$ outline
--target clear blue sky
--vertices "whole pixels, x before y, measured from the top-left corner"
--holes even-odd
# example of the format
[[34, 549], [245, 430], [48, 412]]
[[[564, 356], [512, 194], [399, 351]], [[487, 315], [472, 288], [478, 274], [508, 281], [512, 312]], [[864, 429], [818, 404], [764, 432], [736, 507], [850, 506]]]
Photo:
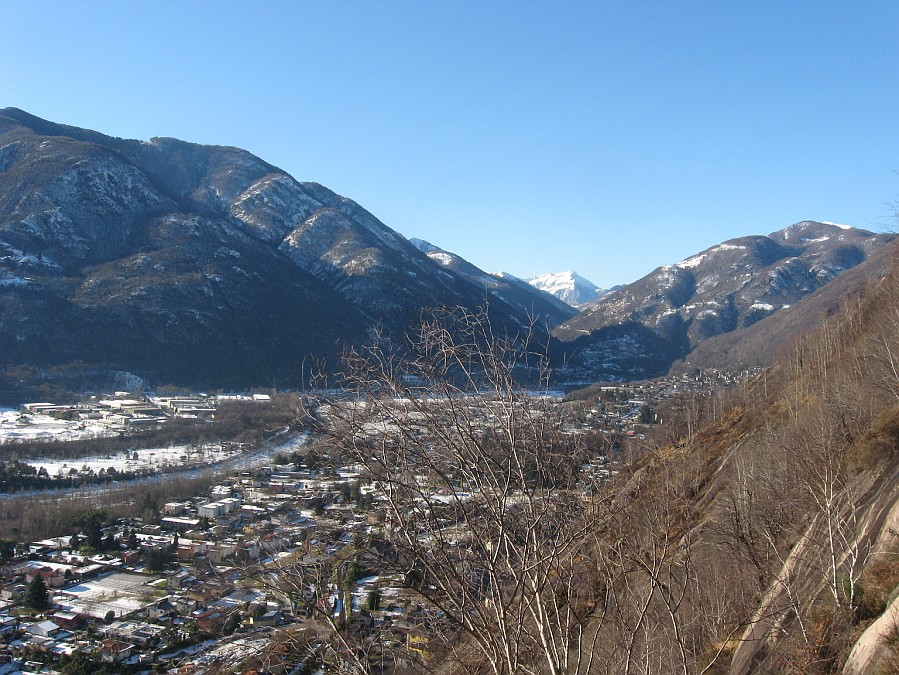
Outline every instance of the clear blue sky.
[[130, 138], [165, 136], [245, 148], [302, 180], [317, 181], [355, 200], [401, 234], [426, 239], [490, 271], [505, 270], [522, 277], [572, 268], [601, 286], [633, 281], [661, 264], [675, 262], [729, 237], [771, 232], [808, 217], [878, 230], [895, 223], [890, 205], [899, 195], [899, 3], [884, 2], [701, 2], [446, 2], [416, 1], [322, 2], [33, 2], [0, 0], [0, 107], [14, 106], [51, 120]]

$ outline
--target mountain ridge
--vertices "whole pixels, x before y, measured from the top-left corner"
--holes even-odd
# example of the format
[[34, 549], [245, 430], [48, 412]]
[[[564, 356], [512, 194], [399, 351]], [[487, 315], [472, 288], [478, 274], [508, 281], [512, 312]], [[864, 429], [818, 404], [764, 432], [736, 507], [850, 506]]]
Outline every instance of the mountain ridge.
[[683, 359], [708, 338], [746, 329], [764, 318], [796, 304], [843, 273], [865, 261], [872, 253], [892, 242], [895, 236], [811, 221], [801, 221], [765, 236], [755, 235], [727, 240], [677, 263], [662, 266], [645, 276], [587, 305], [579, 315], [554, 330], [554, 335], [568, 346], [570, 377], [599, 370], [614, 378], [632, 379], [664, 374], [675, 362]]
[[469, 280], [474, 285], [482, 286], [489, 295], [511, 304], [529, 316], [539, 318], [552, 328], [577, 315], [577, 310], [558, 298], [508, 273], [487, 273], [456, 254], [447, 251], [421, 239], [410, 239], [411, 243], [442, 267], [449, 269]]
[[[205, 146], [175, 139], [127, 140], [46, 121], [17, 109], [0, 110], [0, 365], [29, 364], [43, 368], [77, 362], [104, 364], [160, 382], [198, 386], [266, 385], [279, 380], [297, 385], [301, 362], [336, 362], [342, 348], [365, 341], [375, 331], [399, 339], [428, 307], [461, 306], [477, 312], [485, 303], [484, 291], [459, 275], [440, 266], [358, 204], [316, 183], [302, 182], [248, 152], [227, 146]], [[501, 298], [492, 298], [487, 309], [500, 329], [511, 334], [528, 329], [530, 318]]]
[[663, 374], [709, 339], [745, 329], [797, 303], [847, 270], [859, 265], [894, 237], [828, 223], [803, 221], [769, 234], [730, 239], [589, 302], [580, 313], [555, 297], [512, 275], [486, 273], [458, 256], [426, 242], [406, 239], [357, 203], [315, 182], [302, 182], [245, 150], [228, 146], [201, 145], [175, 139], [129, 140], [46, 121], [12, 107], [0, 111], [0, 369], [21, 365], [49, 368], [75, 363], [100, 364], [158, 382], [199, 386], [258, 386], [279, 382], [297, 385], [300, 363], [337, 363], [341, 350], [380, 336], [400, 341], [431, 307], [457, 307], [488, 312], [498, 331], [512, 336], [534, 330], [552, 354], [562, 380], [638, 379]]

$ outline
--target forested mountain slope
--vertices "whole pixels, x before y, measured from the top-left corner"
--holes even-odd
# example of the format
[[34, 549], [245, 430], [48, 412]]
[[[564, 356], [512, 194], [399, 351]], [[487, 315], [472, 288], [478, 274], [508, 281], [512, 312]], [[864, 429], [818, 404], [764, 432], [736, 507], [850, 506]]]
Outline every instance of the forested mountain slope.
[[[279, 384], [298, 387], [302, 364], [335, 358], [343, 346], [361, 343], [374, 330], [387, 337], [399, 336], [431, 306], [460, 306], [475, 310], [487, 304], [483, 287], [439, 265], [359, 205], [319, 184], [301, 181], [239, 148], [200, 145], [174, 139], [126, 140], [43, 120], [9, 107], [0, 116], [0, 367], [32, 366], [40, 369], [77, 364], [135, 373], [158, 383], [222, 387]], [[528, 326], [531, 316], [494, 296], [488, 310], [498, 326], [512, 334]]]
[[875, 250], [860, 264], [845, 271], [795, 304], [765, 317], [747, 328], [717, 335], [701, 342], [692, 349], [681, 364], [675, 364], [675, 370], [689, 372], [699, 369], [715, 368], [723, 370], [767, 366], [775, 363], [783, 349], [799, 336], [813, 331], [824, 321], [853, 299], [857, 300], [867, 286], [881, 279], [892, 264], [896, 252], [889, 245]]

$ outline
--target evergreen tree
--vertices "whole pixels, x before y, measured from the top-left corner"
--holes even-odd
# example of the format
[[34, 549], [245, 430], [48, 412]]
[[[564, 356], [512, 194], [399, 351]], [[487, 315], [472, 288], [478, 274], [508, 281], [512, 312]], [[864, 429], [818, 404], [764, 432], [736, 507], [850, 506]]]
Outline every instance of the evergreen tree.
[[87, 522], [85, 528], [85, 534], [88, 546], [95, 550], [100, 550], [102, 546], [102, 529], [100, 519], [96, 516], [92, 516]]
[[114, 534], [112, 530], [110, 530], [107, 535], [102, 542], [102, 549], [106, 551], [113, 551], [118, 550], [118, 545]]
[[127, 541], [127, 545], [129, 549], [134, 550], [140, 550], [140, 543], [136, 534], [132, 529], [129, 535]]
[[0, 539], [0, 563], [5, 563], [10, 561], [15, 556], [15, 541], [11, 539]]
[[242, 617], [239, 611], [234, 611], [228, 617], [223, 627], [223, 633], [230, 636], [240, 625]]
[[70, 537], [69, 541], [69, 545], [70, 549], [76, 551], [80, 549], [82, 543], [77, 533], [75, 533]]
[[60, 671], [63, 675], [97, 675], [110, 672], [104, 664], [94, 660], [89, 656], [80, 652], [76, 652], [71, 656], [63, 656], [61, 660], [62, 667]]
[[173, 567], [176, 561], [176, 556], [174, 552], [170, 550], [161, 550], [155, 549], [148, 552], [144, 557], [145, 567], [147, 571], [154, 572], [162, 571]]
[[158, 522], [159, 516], [159, 510], [155, 500], [153, 498], [149, 492], [145, 493], [141, 508], [141, 516], [145, 522], [152, 523]]
[[25, 605], [30, 608], [38, 610], [45, 610], [50, 608], [50, 598], [48, 589], [40, 573], [36, 573], [29, 585], [25, 594]]

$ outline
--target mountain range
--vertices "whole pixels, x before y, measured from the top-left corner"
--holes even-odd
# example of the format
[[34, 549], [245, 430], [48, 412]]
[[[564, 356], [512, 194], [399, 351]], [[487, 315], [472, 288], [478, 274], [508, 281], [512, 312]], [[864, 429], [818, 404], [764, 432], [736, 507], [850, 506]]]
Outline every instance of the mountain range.
[[[706, 341], [726, 334], [737, 340], [750, 334], [747, 329], [761, 323], [759, 331], [777, 332], [784, 310], [804, 302], [847, 270], [863, 264], [894, 240], [893, 234], [877, 234], [843, 225], [805, 220], [765, 236], [751, 236], [728, 240], [675, 264], [662, 266], [640, 279], [585, 306], [580, 314], [557, 328], [553, 335], [568, 345], [570, 373], [589, 377], [598, 370], [614, 377], [633, 379], [663, 374], [675, 362], [693, 356], [692, 363], [699, 368], [710, 365], [692, 353]], [[739, 360], [731, 360], [730, 367], [762, 364], [759, 349]], [[791, 312], [793, 318], [803, 310]]]
[[488, 295], [499, 299], [517, 308], [526, 315], [536, 317], [553, 326], [560, 324], [578, 314], [577, 310], [556, 295], [507, 273], [487, 273], [455, 254], [444, 250], [430, 243], [420, 239], [411, 239], [410, 242], [441, 267], [451, 270], [476, 286], [483, 288]]
[[89, 130], [59, 125], [8, 107], [0, 115], [0, 365], [29, 364], [43, 368], [79, 362], [137, 373], [154, 381], [199, 386], [298, 385], [301, 366], [323, 359], [334, 362], [341, 349], [368, 339], [373, 332], [397, 337], [429, 307], [462, 306], [474, 311], [486, 306], [493, 322], [512, 335], [534, 324], [542, 332], [574, 314], [553, 298], [522, 283], [500, 279], [485, 286], [475, 273], [458, 273], [432, 259], [357, 204], [316, 183], [301, 182], [244, 150], [158, 138], [145, 142], [114, 138]]
[[14, 108], [0, 110], [0, 367], [6, 374], [0, 388], [15, 388], [15, 369], [67, 367], [134, 373], [153, 382], [199, 387], [299, 386], [303, 368], [334, 365], [342, 349], [379, 336], [399, 341], [430, 307], [457, 307], [487, 312], [498, 331], [513, 335], [534, 329], [550, 346], [568, 380], [629, 379], [661, 374], [716, 336], [735, 334], [775, 317], [882, 249], [892, 236], [806, 221], [764, 237], [746, 237], [726, 242], [582, 305], [588, 294], [600, 292], [573, 273], [525, 281], [508, 274], [490, 274], [431, 243], [403, 238], [358, 204], [317, 183], [300, 181], [242, 149], [194, 144], [175, 139], [128, 140], [50, 122]]

